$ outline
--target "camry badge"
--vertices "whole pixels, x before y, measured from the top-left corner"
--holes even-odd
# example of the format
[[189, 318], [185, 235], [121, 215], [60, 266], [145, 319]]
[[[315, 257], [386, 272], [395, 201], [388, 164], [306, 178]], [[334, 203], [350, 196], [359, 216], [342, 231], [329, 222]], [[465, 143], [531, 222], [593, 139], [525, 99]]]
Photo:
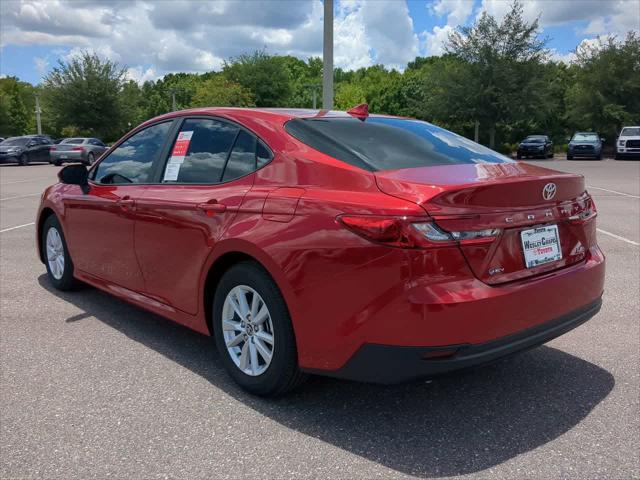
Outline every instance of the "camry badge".
[[545, 185], [543, 189], [542, 194], [544, 200], [549, 200], [553, 199], [556, 193], [557, 188], [555, 183], [549, 183]]

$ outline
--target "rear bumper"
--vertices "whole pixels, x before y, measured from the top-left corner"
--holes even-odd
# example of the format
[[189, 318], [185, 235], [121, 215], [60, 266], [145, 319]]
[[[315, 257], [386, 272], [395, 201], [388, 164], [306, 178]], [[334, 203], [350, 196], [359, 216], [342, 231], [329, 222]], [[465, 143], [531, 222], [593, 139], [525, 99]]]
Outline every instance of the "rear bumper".
[[[335, 371], [317, 371], [313, 372], [335, 377], [366, 382], [387, 384], [398, 383], [418, 378], [438, 375], [489, 363], [506, 356], [541, 345], [579, 326], [594, 316], [600, 310], [602, 299], [598, 299], [580, 308], [541, 325], [485, 343], [472, 345], [468, 344], [450, 345], [439, 347], [411, 347], [375, 344], [364, 344], [343, 367]], [[425, 360], [425, 356], [442, 352], [456, 351], [447, 357], [435, 357]]]
[[71, 151], [65, 152], [52, 151], [50, 154], [50, 163], [61, 162], [59, 163], [72, 162], [76, 162], [85, 160], [84, 152], [77, 152]]

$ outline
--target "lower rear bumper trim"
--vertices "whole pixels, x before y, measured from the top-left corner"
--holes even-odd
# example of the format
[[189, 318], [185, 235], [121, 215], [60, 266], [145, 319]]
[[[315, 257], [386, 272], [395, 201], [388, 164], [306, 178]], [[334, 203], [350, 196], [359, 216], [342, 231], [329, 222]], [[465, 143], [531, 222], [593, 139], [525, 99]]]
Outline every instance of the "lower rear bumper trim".
[[[504, 337], [481, 344], [465, 344], [434, 347], [414, 347], [373, 344], [364, 344], [341, 369], [332, 371], [310, 369], [305, 371], [328, 376], [373, 383], [392, 384], [423, 377], [428, 377], [489, 363], [506, 356], [541, 345], [581, 325], [597, 314], [601, 307], [602, 301], [601, 297], [595, 301], [567, 314], [538, 326]], [[425, 355], [444, 350], [457, 350], [453, 356], [424, 359]]]

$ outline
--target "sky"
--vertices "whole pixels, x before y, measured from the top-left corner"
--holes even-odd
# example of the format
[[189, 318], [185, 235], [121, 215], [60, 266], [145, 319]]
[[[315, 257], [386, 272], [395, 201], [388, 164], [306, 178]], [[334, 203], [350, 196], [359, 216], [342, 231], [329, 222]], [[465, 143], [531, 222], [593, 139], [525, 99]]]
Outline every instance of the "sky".
[[[262, 48], [272, 54], [290, 54], [302, 59], [322, 55], [323, 4], [321, 0], [222, 0], [214, 1], [164, 0], [0, 0], [0, 76], [15, 76], [36, 85], [60, 60], [64, 61], [84, 50], [94, 52], [127, 67], [127, 76], [138, 82], [157, 79], [170, 72], [203, 72], [221, 69], [225, 59]], [[510, 7], [510, 0], [334, 0], [334, 62], [337, 67], [352, 69], [378, 64], [402, 70], [415, 57], [441, 54], [448, 35], [459, 25], [469, 25], [485, 11], [500, 19]], [[628, 30], [640, 30], [640, 0], [524, 0], [524, 14], [529, 21], [539, 17], [542, 35], [549, 37], [548, 45], [555, 59], [570, 62], [575, 47], [582, 42], [594, 42], [609, 35], [623, 37]]]

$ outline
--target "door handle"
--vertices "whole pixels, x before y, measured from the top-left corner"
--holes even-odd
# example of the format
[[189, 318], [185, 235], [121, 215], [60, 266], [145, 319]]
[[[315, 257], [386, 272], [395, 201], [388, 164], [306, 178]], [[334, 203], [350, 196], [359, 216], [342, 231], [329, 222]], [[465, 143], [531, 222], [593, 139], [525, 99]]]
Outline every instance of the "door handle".
[[214, 200], [206, 203], [201, 203], [196, 206], [197, 209], [210, 216], [216, 213], [224, 213], [227, 209], [226, 205], [218, 203]]

